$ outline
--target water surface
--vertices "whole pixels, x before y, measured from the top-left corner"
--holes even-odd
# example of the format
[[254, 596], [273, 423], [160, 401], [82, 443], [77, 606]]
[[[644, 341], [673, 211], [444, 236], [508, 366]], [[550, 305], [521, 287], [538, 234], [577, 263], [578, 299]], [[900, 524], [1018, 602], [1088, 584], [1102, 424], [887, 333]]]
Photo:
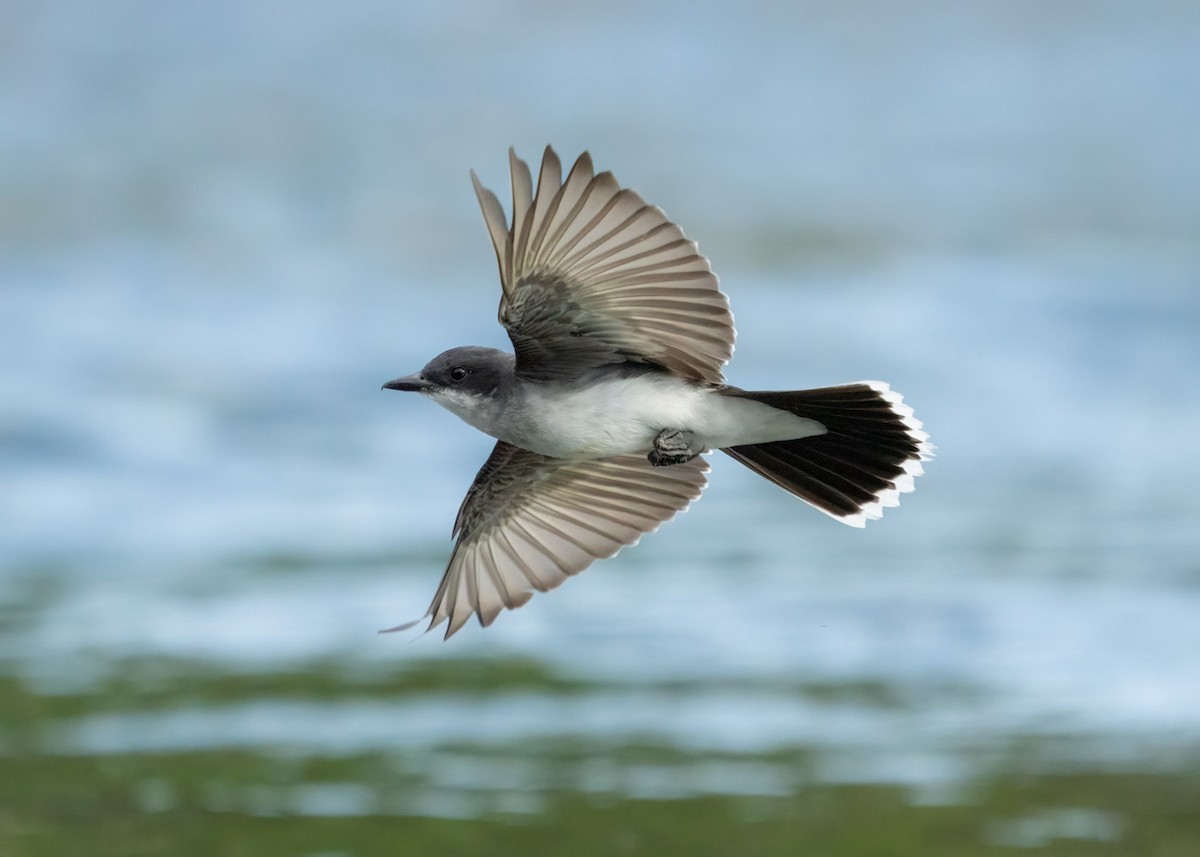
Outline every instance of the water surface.
[[[1190, 836], [1153, 813], [1193, 803], [1200, 732], [1200, 532], [1194, 440], [1200, 428], [1200, 196], [1198, 16], [1190, 3], [1050, 9], [1039, 4], [786, 6], [567, 7], [479, 2], [441, 7], [62, 3], [0, 13], [0, 357], [0, 675], [0, 763], [9, 773], [0, 839], [33, 854], [31, 828], [72, 843], [74, 819], [126, 818], [165, 850], [205, 845], [203, 837], [157, 831], [158, 820], [222, 816], [229, 840], [289, 852], [273, 828], [241, 829], [242, 820], [278, 815], [359, 820], [341, 833], [369, 852], [379, 819], [397, 818], [432, 848], [454, 834], [431, 819], [468, 818], [480, 840], [522, 845], [488, 820], [518, 816], [577, 841], [595, 827], [634, 831], [610, 850], [662, 849], [658, 826], [696, 831], [696, 850], [759, 818], [762, 850], [823, 842], [831, 853], [863, 853], [851, 830], [820, 836], [858, 800], [919, 827], [911, 854], [939, 850], [961, 830], [977, 850], [1081, 842], [1151, 854], [1147, 830]], [[841, 527], [720, 457], [703, 500], [659, 533], [482, 631], [472, 626], [451, 640], [374, 633], [422, 613], [448, 556], [452, 515], [491, 442], [429, 404], [379, 392], [379, 384], [455, 344], [503, 345], [494, 262], [465, 172], [503, 189], [509, 143], [533, 160], [548, 141], [568, 160], [582, 148], [681, 222], [712, 260], [737, 314], [740, 341], [728, 377], [742, 387], [789, 388], [881, 378], [906, 394], [940, 449], [915, 493], [864, 532]]]

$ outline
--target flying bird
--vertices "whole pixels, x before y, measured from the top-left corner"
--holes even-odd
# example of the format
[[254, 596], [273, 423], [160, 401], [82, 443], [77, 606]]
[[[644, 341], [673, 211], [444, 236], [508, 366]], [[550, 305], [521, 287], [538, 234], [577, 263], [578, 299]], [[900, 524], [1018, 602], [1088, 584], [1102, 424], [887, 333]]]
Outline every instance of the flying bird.
[[513, 217], [510, 225], [497, 197], [470, 174], [498, 260], [502, 290], [498, 318], [512, 342], [514, 353], [474, 346], [451, 348], [417, 372], [385, 383], [384, 389], [418, 392], [498, 440], [463, 500], [452, 529], [456, 544], [435, 596], [423, 618], [389, 630], [404, 630], [429, 618], [428, 630], [447, 620], [446, 639], [475, 615], [487, 627], [504, 608], [514, 609], [654, 530], [698, 498], [706, 484], [706, 452], [718, 449], [841, 523], [861, 527], [910, 491], [933, 449], [911, 408], [886, 383], [871, 381], [800, 391], [754, 392], [726, 384], [721, 369], [732, 356], [735, 333], [729, 305], [707, 260], [667, 216], [606, 172], [595, 174], [589, 153], [580, 155], [564, 181], [559, 157], [547, 146], [534, 190], [530, 168], [509, 149]]

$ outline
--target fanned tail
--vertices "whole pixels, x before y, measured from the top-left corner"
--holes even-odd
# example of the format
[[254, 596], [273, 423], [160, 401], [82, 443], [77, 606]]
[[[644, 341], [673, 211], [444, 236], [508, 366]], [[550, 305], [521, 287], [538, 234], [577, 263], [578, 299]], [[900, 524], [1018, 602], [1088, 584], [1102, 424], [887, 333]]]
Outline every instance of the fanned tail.
[[721, 450], [789, 492], [843, 523], [858, 527], [881, 517], [884, 508], [898, 505], [900, 495], [913, 490], [915, 477], [923, 473], [922, 461], [931, 459], [934, 448], [909, 406], [885, 382], [867, 381], [848, 385], [792, 392], [740, 392], [736, 394], [824, 424], [827, 433], [793, 440], [725, 448]]

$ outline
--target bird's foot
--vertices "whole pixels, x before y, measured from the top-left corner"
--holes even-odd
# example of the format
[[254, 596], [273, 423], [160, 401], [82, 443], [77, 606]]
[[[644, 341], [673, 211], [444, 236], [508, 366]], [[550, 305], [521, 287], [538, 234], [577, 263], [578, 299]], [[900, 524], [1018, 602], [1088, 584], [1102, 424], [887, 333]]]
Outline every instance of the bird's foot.
[[686, 463], [700, 454], [703, 450], [694, 450], [690, 447], [695, 437], [691, 431], [673, 429], [664, 429], [654, 438], [653, 449], [647, 454], [648, 461], [654, 466], [666, 466]]

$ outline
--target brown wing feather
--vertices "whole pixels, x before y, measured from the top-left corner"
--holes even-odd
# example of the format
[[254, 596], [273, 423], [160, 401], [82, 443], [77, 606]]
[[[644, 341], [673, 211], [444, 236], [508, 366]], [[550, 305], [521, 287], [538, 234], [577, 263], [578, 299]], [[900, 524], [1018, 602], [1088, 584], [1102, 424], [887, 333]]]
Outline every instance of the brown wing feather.
[[551, 590], [598, 559], [609, 557], [672, 517], [699, 496], [706, 483], [707, 463], [701, 458], [673, 467], [653, 468], [643, 456], [624, 456], [588, 461], [555, 460], [499, 441], [466, 495], [455, 523], [456, 546], [441, 582], [425, 615], [430, 618], [430, 629], [448, 620], [447, 639], [475, 615], [485, 627], [505, 608], [513, 609], [527, 602], [534, 592]]
[[610, 172], [595, 174], [589, 154], [581, 155], [563, 182], [558, 156], [547, 146], [534, 197], [528, 167], [510, 151], [513, 195], [513, 221], [510, 229], [498, 199], [472, 176], [499, 264], [503, 290], [499, 316], [516, 348], [518, 373], [535, 379], [582, 373], [592, 367], [624, 361], [650, 362], [697, 380], [720, 382], [722, 365], [733, 355], [734, 331], [728, 303], [707, 260], [659, 208], [646, 204], [633, 190], [622, 189]]

